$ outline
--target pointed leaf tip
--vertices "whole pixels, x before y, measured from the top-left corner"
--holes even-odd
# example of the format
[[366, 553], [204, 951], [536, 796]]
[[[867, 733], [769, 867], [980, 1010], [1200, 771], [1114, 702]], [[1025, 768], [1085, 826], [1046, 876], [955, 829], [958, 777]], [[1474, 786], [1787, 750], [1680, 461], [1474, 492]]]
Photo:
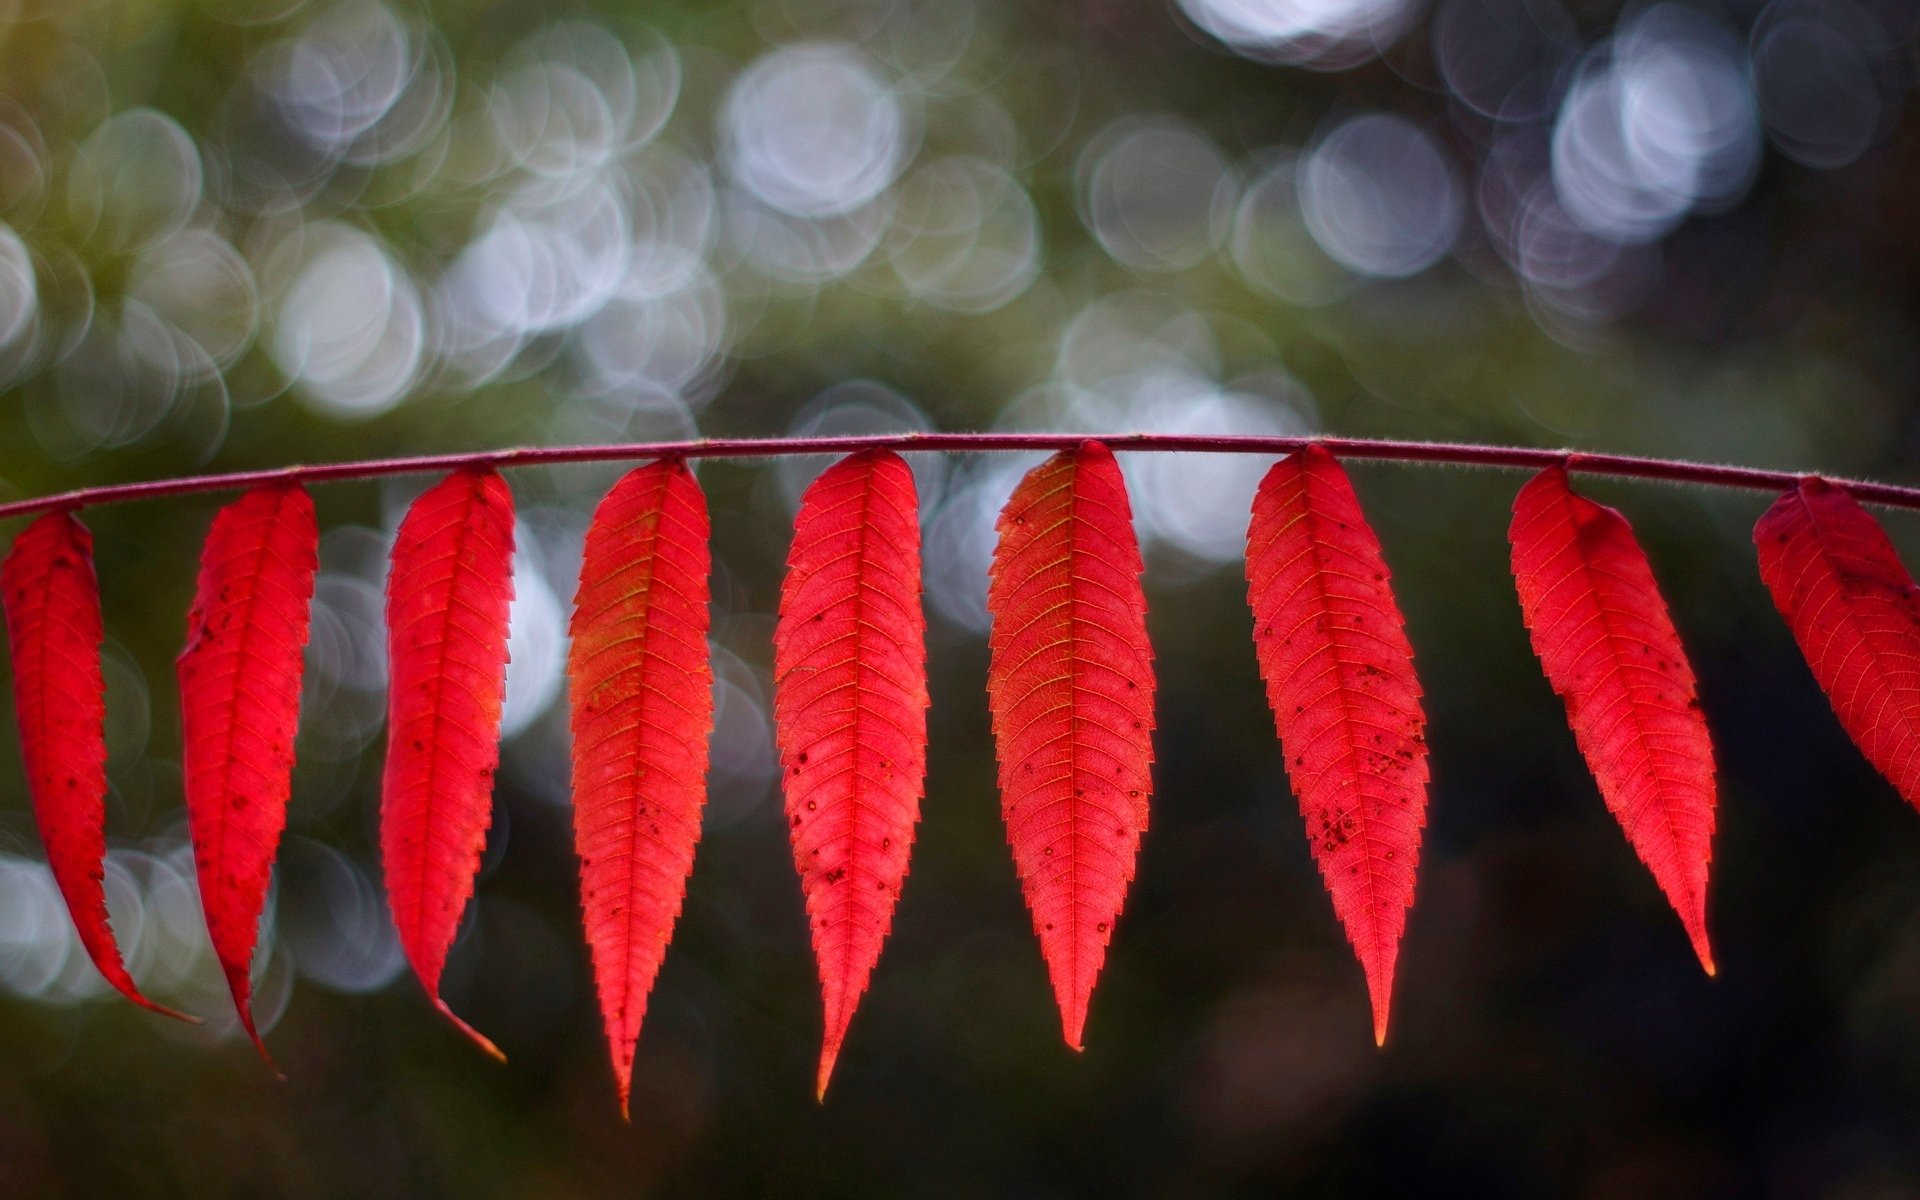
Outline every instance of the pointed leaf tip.
[[1920, 592], [1882, 527], [1845, 489], [1811, 476], [1785, 492], [1762, 516], [1754, 531], [1762, 578], [1818, 683], [1849, 736], [1872, 765], [1916, 808], [1920, 808], [1920, 657]]
[[680, 460], [663, 460], [635, 469], [618, 481], [597, 507], [586, 536], [570, 631], [568, 693], [573, 746], [574, 843], [579, 860], [583, 920], [615, 1080], [625, 1114], [636, 1046], [651, 989], [679, 915], [700, 834], [713, 716], [713, 678], [709, 661], [710, 525], [705, 500], [693, 475]]
[[230, 993], [235, 1001], [236, 1010], [242, 1029], [261, 1060], [277, 1081], [285, 1082], [287, 1077], [268, 1051], [256, 1025], [250, 1001], [251, 989], [250, 980], [235, 981], [233, 972], [224, 968]]
[[197, 587], [177, 668], [181, 700], [184, 792], [206, 927], [246, 1033], [270, 1068], [279, 1074], [254, 1025], [249, 971], [276, 852], [286, 822], [319, 537], [312, 500], [297, 483], [276, 482], [254, 488], [217, 513], [204, 544]]
[[1276, 464], [1261, 483], [1253, 503], [1246, 564], [1257, 654], [1292, 786], [1307, 828], [1311, 850], [1365, 975], [1377, 1042], [1384, 1039], [1398, 950], [1414, 891], [1428, 796], [1428, 759], [1420, 683], [1380, 545], [1343, 468], [1323, 447], [1311, 445]]
[[821, 1093], [881, 951], [908, 868], [925, 776], [927, 689], [918, 507], [913, 475], [903, 459], [888, 450], [856, 452], [825, 471], [805, 492], [797, 515], [774, 639], [775, 721], [792, 855], [804, 892], [822, 993], [824, 1026], [819, 1080]]
[[1714, 755], [1692, 670], [1644, 551], [1621, 513], [1573, 492], [1563, 467], [1538, 473], [1517, 495], [1510, 532], [1513, 574], [1530, 639], [1552, 688], [1565, 702], [1570, 727], [1607, 806], [1672, 906], [1703, 963], [1710, 962], [1705, 917], [1716, 800]]
[[438, 994], [441, 975], [474, 885], [490, 822], [505, 678], [514, 535], [513, 499], [502, 477], [491, 469], [459, 469], [418, 497], [403, 519], [393, 547], [387, 593], [389, 675], [388, 738], [380, 817], [381, 854], [389, 903], [406, 957], [435, 1005], [478, 1045], [496, 1057], [499, 1050], [452, 1014]]
[[1001, 514], [987, 597], [992, 621], [988, 681], [1003, 817], [1070, 1046], [1079, 1047], [1088, 1005], [1130, 883], [1149, 813], [1155, 684], [1141, 579], [1142, 564], [1124, 481], [1110, 450], [1096, 441], [1048, 458], [1021, 481]]
[[816, 1074], [816, 1103], [823, 1103], [829, 1086], [840, 1048], [839, 1042], [828, 1042], [823, 1047]]
[[461, 1033], [489, 1057], [502, 1064], [506, 1063], [507, 1059], [503, 1051], [490, 1039], [481, 1033], [468, 1022], [453, 1012], [447, 1002], [436, 994], [432, 999], [435, 1009]]
[[189, 1025], [200, 1026], [206, 1024], [205, 1018], [151, 1000], [143, 996], [128, 996], [137, 1006], [151, 1012]]
[[242, 1002], [230, 975], [228, 981], [229, 989], [235, 998], [237, 1014], [244, 1032], [264, 1065], [277, 1082], [284, 1083], [288, 1081], [288, 1076], [278, 1065], [266, 1047], [256, 1026], [251, 1004]]
[[85, 951], [105, 979], [126, 998], [148, 1011], [196, 1024], [199, 1019], [146, 998], [128, 973], [111, 927], [104, 888], [106, 802], [105, 687], [101, 658], [104, 630], [91, 534], [70, 510], [45, 513], [19, 534], [0, 569], [0, 586], [11, 656], [15, 710], [30, 798], [51, 871]]
[[1381, 972], [1369, 974], [1368, 982], [1369, 998], [1376, 1047], [1384, 1047], [1389, 1025], [1394, 963], [1388, 963]]

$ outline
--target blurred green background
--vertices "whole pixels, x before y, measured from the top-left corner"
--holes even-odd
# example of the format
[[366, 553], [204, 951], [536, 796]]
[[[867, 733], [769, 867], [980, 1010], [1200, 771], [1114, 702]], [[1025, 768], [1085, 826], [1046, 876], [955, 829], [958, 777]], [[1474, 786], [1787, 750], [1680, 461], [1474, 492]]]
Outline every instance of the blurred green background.
[[[1736, 0], [1643, 4], [1546, 0], [792, 0], [634, 5], [513, 0], [0, 0], [0, 493], [380, 454], [663, 437], [937, 429], [1310, 433], [1578, 445], [1913, 481], [1917, 473], [1920, 6], [1906, 0]], [[1065, 1051], [999, 824], [984, 694], [985, 571], [994, 513], [1032, 457], [920, 457], [934, 698], [929, 796], [896, 926], [823, 1107], [811, 1097], [819, 1018], [803, 909], [786, 847], [768, 722], [771, 613], [795, 501], [819, 461], [700, 465], [715, 516], [718, 725], [704, 844], [640, 1045], [632, 1125], [619, 1122], [577, 925], [560, 667], [582, 529], [617, 466], [513, 472], [522, 517], [503, 771], [483, 878], [445, 989], [512, 1059], [492, 1065], [433, 1016], [400, 962], [373, 858], [384, 683], [379, 600], [387, 538], [420, 480], [330, 486], [292, 817], [258, 967], [266, 1036], [291, 1082], [276, 1084], [238, 1036], [201, 927], [181, 809], [173, 670], [210, 498], [92, 512], [107, 610], [113, 915], [142, 987], [212, 1018], [197, 1031], [149, 1017], [103, 994], [44, 870], [11, 737], [0, 751], [0, 1191], [17, 1196], [1264, 1196], [1899, 1197], [1920, 1195], [1920, 823], [1850, 748], [1763, 596], [1747, 534], [1766, 497], [1592, 483], [1637, 522], [1690, 646], [1723, 762], [1712, 921], [1722, 975], [1711, 982], [1599, 800], [1521, 631], [1503, 538], [1516, 476], [1365, 464], [1354, 472], [1394, 567], [1430, 702], [1435, 790], [1389, 1046], [1373, 1049], [1363, 984], [1308, 856], [1255, 670], [1238, 555], [1259, 461], [1135, 455], [1126, 464], [1146, 551], [1161, 692], [1155, 817], [1080, 1055]], [[1920, 554], [1920, 524], [1892, 516], [1895, 540]]]

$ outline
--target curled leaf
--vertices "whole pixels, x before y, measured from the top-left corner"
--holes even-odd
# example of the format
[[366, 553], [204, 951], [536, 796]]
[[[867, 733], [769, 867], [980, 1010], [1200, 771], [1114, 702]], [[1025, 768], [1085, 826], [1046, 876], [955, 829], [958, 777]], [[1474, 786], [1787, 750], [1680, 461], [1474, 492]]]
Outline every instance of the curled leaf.
[[210, 937], [247, 1035], [266, 1056], [252, 1015], [249, 971], [278, 843], [285, 826], [317, 557], [318, 533], [312, 500], [297, 483], [258, 486], [219, 512], [206, 539], [185, 646], [177, 661], [182, 710], [184, 787], [202, 904]]
[[13, 667], [13, 692], [29, 792], [51, 870], [88, 955], [110, 984], [141, 1007], [179, 1019], [197, 1020], [147, 999], [130, 978], [111, 929], [104, 891], [106, 770], [104, 680], [100, 656], [104, 629], [90, 533], [71, 512], [59, 511], [42, 516], [18, 536], [0, 571]]
[[416, 499], [401, 524], [392, 553], [388, 589], [389, 716], [381, 814], [381, 851], [388, 897], [405, 954], [438, 1010], [487, 1053], [503, 1058], [496, 1046], [452, 1012], [438, 992], [440, 979], [463, 912], [471, 896], [491, 817], [491, 792], [498, 761], [512, 582], [514, 517], [511, 493], [497, 471], [469, 467], [455, 472]]

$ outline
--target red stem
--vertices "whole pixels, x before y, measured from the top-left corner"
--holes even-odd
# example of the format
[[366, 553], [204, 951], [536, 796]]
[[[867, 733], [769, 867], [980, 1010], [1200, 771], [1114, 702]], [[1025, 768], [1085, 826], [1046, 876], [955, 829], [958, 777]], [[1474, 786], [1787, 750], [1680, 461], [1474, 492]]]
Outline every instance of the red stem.
[[[205, 492], [238, 490], [263, 482], [287, 480], [315, 483], [394, 475], [444, 472], [467, 466], [513, 467], [659, 458], [748, 458], [820, 453], [841, 454], [869, 448], [940, 452], [1049, 451], [1073, 447], [1093, 435], [1053, 433], [911, 433], [830, 437], [706, 439], [694, 441], [538, 447], [369, 460], [186, 477], [94, 487], [0, 504], [0, 519], [55, 510]], [[1437, 464], [1535, 469], [1561, 463], [1573, 472], [1778, 492], [1794, 486], [1803, 476], [1796, 473], [1645, 457], [1491, 445], [1346, 438], [1152, 434], [1109, 434], [1097, 438], [1116, 451], [1288, 454], [1316, 442], [1336, 456]], [[1920, 511], [1920, 488], [1873, 482], [1828, 480], [1862, 502]]]

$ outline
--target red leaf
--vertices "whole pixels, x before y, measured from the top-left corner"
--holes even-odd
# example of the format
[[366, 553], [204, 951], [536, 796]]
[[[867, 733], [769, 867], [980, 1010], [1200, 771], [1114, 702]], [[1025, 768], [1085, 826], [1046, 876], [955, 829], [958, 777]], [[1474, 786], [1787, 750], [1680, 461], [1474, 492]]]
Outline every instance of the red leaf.
[[104, 891], [106, 765], [104, 685], [100, 656], [104, 633], [90, 533], [70, 512], [52, 512], [38, 519], [18, 536], [0, 571], [13, 665], [14, 698], [30, 795], [52, 872], [89, 956], [110, 984], [143, 1008], [189, 1021], [198, 1020], [146, 999], [128, 974], [110, 927]]
[[571, 633], [569, 667], [576, 846], [580, 858], [584, 918], [623, 1114], [627, 1113], [635, 1048], [649, 993], [680, 911], [700, 832], [713, 716], [712, 674], [709, 662], [709, 520], [700, 487], [683, 463], [668, 459], [635, 470], [624, 476], [600, 503], [587, 533]]
[[1609, 808], [1681, 919], [1705, 970], [1715, 972], [1706, 926], [1706, 897], [1716, 803], [1713, 753], [1690, 666], [1642, 548], [1621, 513], [1573, 493], [1562, 466], [1543, 470], [1518, 493], [1510, 533], [1513, 569], [1530, 638], [1553, 690], [1565, 700], [1571, 728]]
[[907, 868], [925, 775], [927, 693], [917, 500], [911, 469], [891, 451], [864, 451], [842, 460], [808, 487], [798, 513], [775, 637], [776, 719], [793, 853], [807, 902], [823, 994], [825, 1028], [816, 1089], [823, 1096], [847, 1028], [879, 955]]
[[1004, 815], [1011, 844], [1061, 1013], [1065, 1041], [1078, 1050], [1089, 1002], [1115, 919], [1123, 905], [1148, 815], [1151, 780], [1154, 679], [1140, 576], [1142, 565], [1122, 475], [1108, 448], [1090, 440], [1051, 458], [1024, 477], [1000, 516], [988, 598], [993, 622], [988, 683]]
[[1818, 682], [1852, 740], [1909, 803], [1920, 808], [1920, 593], [1881, 526], [1843, 489], [1811, 476], [1783, 494], [1762, 517], [1754, 531], [1762, 577]]
[[491, 1056], [503, 1057], [496, 1046], [453, 1013], [439, 994], [440, 978], [463, 912], [471, 895], [491, 816], [491, 790], [498, 759], [512, 581], [514, 519], [512, 497], [503, 479], [492, 469], [465, 468], [421, 495], [404, 517], [394, 546], [388, 587], [389, 717], [381, 818], [382, 857], [389, 900], [405, 954], [438, 1009]]
[[1428, 771], [1425, 720], [1410, 647], [1379, 544], [1339, 463], [1321, 447], [1311, 446], [1274, 465], [1256, 493], [1248, 538], [1247, 568], [1258, 658], [1313, 852], [1339, 916], [1366, 974], [1377, 1043], [1384, 1043], [1398, 949], [1414, 890], [1427, 802]]
[[318, 534], [312, 500], [298, 483], [257, 486], [217, 514], [204, 546], [195, 601], [189, 615], [186, 645], [177, 662], [182, 708], [184, 788], [202, 901], [210, 937], [248, 1035], [266, 1056], [251, 1013], [249, 970], [277, 846], [285, 825], [317, 557]]

